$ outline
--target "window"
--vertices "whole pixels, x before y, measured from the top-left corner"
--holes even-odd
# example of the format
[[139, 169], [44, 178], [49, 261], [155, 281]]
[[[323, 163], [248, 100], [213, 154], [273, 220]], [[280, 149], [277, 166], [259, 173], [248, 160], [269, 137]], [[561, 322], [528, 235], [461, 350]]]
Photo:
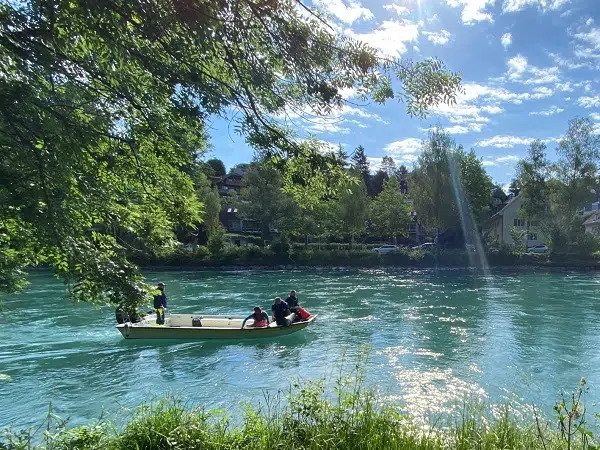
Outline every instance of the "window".
[[517, 227], [524, 227], [525, 225], [525, 221], [524, 219], [516, 218], [514, 220], [514, 226]]

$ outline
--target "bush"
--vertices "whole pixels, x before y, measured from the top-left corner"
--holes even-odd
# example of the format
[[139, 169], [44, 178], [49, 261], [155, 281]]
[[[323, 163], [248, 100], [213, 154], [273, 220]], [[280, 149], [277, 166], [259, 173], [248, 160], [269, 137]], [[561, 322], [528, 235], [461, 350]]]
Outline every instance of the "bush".
[[[94, 425], [67, 429], [63, 421], [57, 429], [51, 422], [42, 427], [45, 444], [36, 446], [33, 442], [40, 442], [31, 432], [6, 432], [5, 437], [7, 444], [0, 444], [0, 448], [36, 450], [97, 450], [101, 448], [110, 450], [193, 449], [221, 450], [236, 449], [262, 449], [327, 450], [331, 449], [466, 450], [590, 450], [598, 448], [593, 434], [586, 426], [586, 415], [583, 400], [585, 380], [581, 382], [575, 394], [561, 397], [555, 407], [557, 423], [551, 423], [539, 417], [535, 408], [528, 419], [517, 419], [509, 406], [488, 413], [479, 405], [468, 404], [454, 417], [436, 418], [437, 425], [419, 426], [395, 404], [379, 402], [377, 392], [364, 387], [360, 365], [351, 376], [341, 375], [330, 390], [323, 381], [294, 385], [285, 403], [275, 406], [271, 404], [248, 406], [241, 426], [231, 426], [227, 416], [198, 409], [186, 409], [181, 402], [169, 399], [140, 407], [127, 425], [120, 431], [108, 432], [105, 428]], [[528, 406], [523, 411], [532, 411]]]
[[227, 240], [225, 236], [225, 230], [221, 227], [217, 227], [210, 235], [208, 239], [207, 246], [211, 256], [214, 258], [218, 258], [222, 253], [224, 248], [227, 243]]
[[280, 257], [285, 257], [285, 258], [289, 257], [291, 246], [288, 238], [284, 235], [279, 235], [271, 242], [270, 247], [274, 254]]

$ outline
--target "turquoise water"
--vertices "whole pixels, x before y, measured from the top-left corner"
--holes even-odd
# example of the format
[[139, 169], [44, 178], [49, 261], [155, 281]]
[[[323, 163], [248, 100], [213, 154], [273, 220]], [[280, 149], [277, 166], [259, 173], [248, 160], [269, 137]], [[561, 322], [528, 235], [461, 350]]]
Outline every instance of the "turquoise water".
[[468, 396], [493, 404], [505, 402], [534, 403], [549, 411], [561, 391], [574, 389], [582, 375], [588, 380], [588, 409], [600, 412], [600, 274], [556, 272], [497, 273], [488, 279], [460, 271], [268, 272], [174, 272], [148, 273], [149, 280], [166, 282], [171, 311], [244, 315], [256, 304], [268, 307], [274, 295], [285, 295], [292, 287], [298, 290], [301, 303], [320, 318], [306, 331], [271, 342], [157, 342], [124, 340], [114, 327], [114, 310], [73, 303], [63, 297], [64, 286], [46, 274], [34, 274], [27, 292], [4, 298], [0, 336], [0, 425], [22, 427], [41, 423], [51, 402], [55, 412], [78, 424], [101, 416], [124, 417], [138, 404], [170, 393], [209, 407], [226, 407], [238, 411], [244, 402], [258, 403], [280, 391], [286, 391], [295, 379], [335, 378], [342, 355], [353, 355], [365, 345], [370, 351], [365, 367], [369, 385], [376, 386], [382, 398], [401, 404], [414, 414], [435, 417], [457, 407]]

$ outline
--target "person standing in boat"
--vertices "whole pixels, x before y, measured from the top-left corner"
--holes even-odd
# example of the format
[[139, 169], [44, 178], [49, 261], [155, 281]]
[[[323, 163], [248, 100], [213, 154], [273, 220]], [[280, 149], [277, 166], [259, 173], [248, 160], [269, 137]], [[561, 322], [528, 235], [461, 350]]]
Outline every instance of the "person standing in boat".
[[159, 282], [156, 289], [161, 293], [154, 295], [154, 306], [156, 313], [156, 324], [164, 324], [165, 320], [165, 311], [167, 307], [167, 299], [165, 293], [165, 283]]
[[272, 310], [274, 319], [278, 326], [286, 326], [290, 325], [290, 320], [285, 317], [291, 314], [288, 304], [286, 302], [282, 301], [280, 297], [276, 297], [274, 302], [272, 306]]
[[244, 319], [243, 323], [241, 328], [244, 328], [245, 324], [249, 319], [253, 319], [254, 323], [250, 327], [261, 328], [268, 327], [269, 323], [269, 318], [267, 313], [263, 311], [261, 307], [256, 306], [253, 310], [253, 313]]

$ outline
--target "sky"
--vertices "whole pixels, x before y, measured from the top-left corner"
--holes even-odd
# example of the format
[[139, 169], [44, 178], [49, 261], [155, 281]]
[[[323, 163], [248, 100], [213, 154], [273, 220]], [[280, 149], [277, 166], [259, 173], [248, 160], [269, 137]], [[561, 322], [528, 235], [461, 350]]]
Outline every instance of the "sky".
[[[600, 0], [313, 0], [340, 32], [370, 44], [382, 55], [419, 60], [434, 56], [443, 61], [450, 70], [460, 72], [464, 91], [458, 95], [456, 104], [433, 106], [425, 119], [408, 117], [404, 104], [392, 99], [383, 105], [364, 103], [352, 98], [352, 91], [347, 94], [348, 104], [328, 117], [296, 118], [291, 124], [301, 137], [311, 136], [343, 148], [350, 154], [359, 144], [365, 148], [373, 169], [377, 168], [384, 154], [393, 157], [397, 164], [412, 166], [418, 157], [421, 142], [432, 127], [442, 127], [467, 149], [474, 149], [495, 182], [505, 185], [513, 178], [516, 162], [526, 154], [528, 144], [535, 139], [545, 140], [552, 160], [557, 143], [574, 117], [590, 117], [600, 133]], [[235, 131], [234, 123], [223, 119], [213, 119], [210, 131], [212, 148], [206, 156], [221, 158], [227, 167], [252, 160], [253, 151]]]

